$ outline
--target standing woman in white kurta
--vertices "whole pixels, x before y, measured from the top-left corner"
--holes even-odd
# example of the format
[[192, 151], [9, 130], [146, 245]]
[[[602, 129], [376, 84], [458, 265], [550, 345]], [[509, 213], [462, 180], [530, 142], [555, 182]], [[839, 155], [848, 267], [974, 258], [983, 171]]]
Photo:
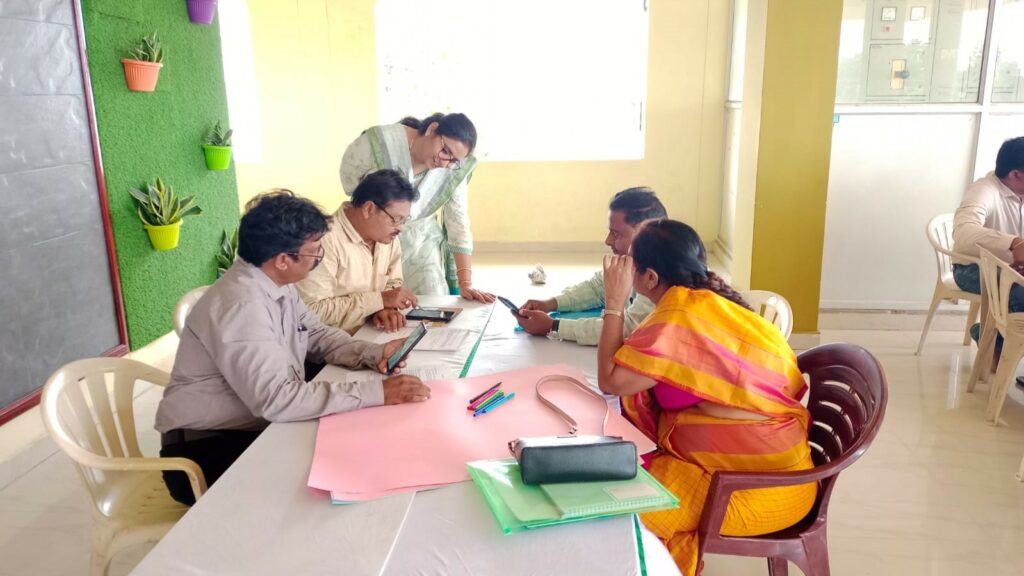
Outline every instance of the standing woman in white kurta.
[[471, 259], [472, 241], [468, 211], [468, 181], [478, 162], [472, 154], [476, 144], [477, 133], [474, 125], [463, 113], [444, 114], [436, 113], [422, 120], [408, 117], [396, 124], [377, 126], [365, 130], [345, 151], [340, 168], [341, 181], [346, 194], [350, 194], [366, 174], [383, 169], [394, 169], [406, 174], [420, 194], [419, 200], [413, 204], [409, 219], [400, 237], [404, 286], [417, 294], [430, 295], [461, 294], [464, 298], [492, 302], [494, 295], [473, 288]]

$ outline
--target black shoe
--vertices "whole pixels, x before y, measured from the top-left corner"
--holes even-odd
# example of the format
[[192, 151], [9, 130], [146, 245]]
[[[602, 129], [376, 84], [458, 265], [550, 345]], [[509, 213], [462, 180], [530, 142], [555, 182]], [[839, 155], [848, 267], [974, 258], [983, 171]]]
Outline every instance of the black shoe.
[[1016, 378], [1016, 385], [1018, 389], [1024, 390], [1024, 376], [1020, 376]]

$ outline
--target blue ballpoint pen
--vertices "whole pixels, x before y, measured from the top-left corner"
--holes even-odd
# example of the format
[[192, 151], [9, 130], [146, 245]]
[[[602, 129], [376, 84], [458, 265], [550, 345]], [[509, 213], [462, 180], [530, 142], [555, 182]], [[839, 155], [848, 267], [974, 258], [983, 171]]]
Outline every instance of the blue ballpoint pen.
[[515, 397], [515, 393], [513, 392], [488, 406], [474, 413], [473, 416], [476, 417], [482, 414], [485, 414], [489, 412]]

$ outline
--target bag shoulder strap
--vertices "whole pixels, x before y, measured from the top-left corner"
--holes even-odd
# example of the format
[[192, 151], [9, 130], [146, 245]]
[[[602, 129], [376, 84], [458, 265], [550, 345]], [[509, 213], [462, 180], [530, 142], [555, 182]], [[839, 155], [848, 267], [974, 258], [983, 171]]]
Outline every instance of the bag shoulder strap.
[[578, 423], [570, 416], [542, 394], [541, 387], [546, 383], [559, 381], [571, 383], [591, 396], [599, 400], [604, 404], [605, 412], [601, 427], [601, 435], [605, 434], [605, 429], [609, 415], [609, 408], [606, 399], [595, 391], [589, 386], [572, 377], [564, 375], [549, 375], [543, 377], [537, 381], [535, 389], [538, 399], [546, 406], [556, 413], [568, 424], [570, 434], [575, 435], [578, 429]]

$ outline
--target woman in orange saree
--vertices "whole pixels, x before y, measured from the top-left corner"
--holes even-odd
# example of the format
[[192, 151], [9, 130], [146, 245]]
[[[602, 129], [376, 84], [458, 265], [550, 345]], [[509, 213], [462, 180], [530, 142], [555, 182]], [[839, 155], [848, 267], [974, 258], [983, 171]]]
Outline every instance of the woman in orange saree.
[[[807, 389], [793, 352], [777, 327], [749, 309], [740, 296], [707, 269], [705, 248], [693, 228], [672, 220], [648, 222], [633, 241], [632, 256], [606, 256], [604, 266], [606, 305], [598, 358], [599, 386], [604, 392], [621, 396], [624, 414], [659, 446], [647, 465], [650, 472], [680, 499], [680, 508], [641, 515], [642, 522], [664, 542], [684, 575], [697, 575], [697, 528], [712, 475], [716, 471], [792, 471], [813, 468], [808, 442], [809, 414], [799, 401]], [[771, 533], [797, 523], [810, 509], [816, 497], [817, 484], [744, 491], [733, 494], [721, 532], [730, 535], [753, 535]], [[656, 303], [655, 311], [623, 342], [621, 314], [632, 288]]]

